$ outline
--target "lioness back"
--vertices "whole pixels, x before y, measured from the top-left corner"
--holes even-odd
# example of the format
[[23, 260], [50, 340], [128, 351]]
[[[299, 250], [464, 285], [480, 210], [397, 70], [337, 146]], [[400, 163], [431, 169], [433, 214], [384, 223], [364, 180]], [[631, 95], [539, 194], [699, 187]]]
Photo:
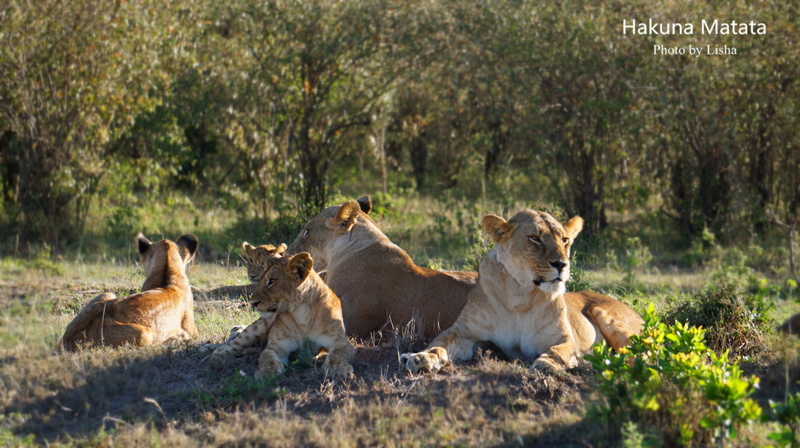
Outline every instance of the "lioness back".
[[453, 324], [464, 305], [468, 294], [476, 282], [477, 273], [443, 272], [417, 266], [408, 254], [388, 239], [370, 218], [371, 201], [366, 197], [328, 208], [307, 223], [287, 250], [287, 254], [307, 252], [313, 257], [317, 271], [327, 270], [327, 283], [341, 300], [344, 319], [348, 334], [364, 338], [387, 327], [390, 322], [395, 327], [404, 327], [413, 320], [424, 337], [430, 337]]

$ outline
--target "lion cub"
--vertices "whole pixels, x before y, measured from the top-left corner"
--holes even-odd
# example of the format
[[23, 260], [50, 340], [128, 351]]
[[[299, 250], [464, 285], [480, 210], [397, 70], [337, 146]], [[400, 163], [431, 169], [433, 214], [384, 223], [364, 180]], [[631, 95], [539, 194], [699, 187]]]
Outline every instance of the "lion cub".
[[177, 241], [163, 240], [152, 243], [140, 233], [135, 239], [146, 276], [141, 293], [119, 298], [113, 293], [100, 294], [88, 303], [67, 327], [61, 341], [62, 348], [74, 350], [79, 342], [93, 342], [99, 345], [117, 346], [125, 344], [147, 345], [188, 339], [197, 336], [193, 312], [193, 297], [185, 270], [186, 265], [192, 260], [198, 248], [198, 239], [192, 234], [181, 235]]
[[229, 344], [215, 351], [211, 360], [228, 357], [240, 347], [247, 346], [248, 342], [238, 344], [236, 338], [269, 332], [267, 346], [260, 355], [256, 379], [269, 374], [282, 372], [290, 354], [300, 348], [307, 337], [315, 346], [315, 351], [324, 348], [329, 352], [323, 365], [326, 376], [345, 378], [353, 376], [351, 362], [355, 351], [346, 336], [340, 300], [313, 269], [313, 258], [306, 252], [286, 257], [276, 256], [270, 258], [267, 268], [250, 302], [262, 317], [250, 326], [258, 326], [251, 331], [249, 326]]

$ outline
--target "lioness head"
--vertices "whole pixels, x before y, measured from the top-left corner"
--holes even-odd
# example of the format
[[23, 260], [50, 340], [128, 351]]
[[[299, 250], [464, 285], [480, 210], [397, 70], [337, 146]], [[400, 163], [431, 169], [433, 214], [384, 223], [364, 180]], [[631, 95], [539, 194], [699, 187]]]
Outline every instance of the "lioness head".
[[257, 289], [252, 295], [250, 303], [269, 324], [273, 323], [275, 318], [281, 313], [288, 311], [293, 303], [300, 302], [302, 293], [301, 287], [312, 271], [314, 263], [310, 255], [306, 252], [287, 257], [277, 256], [270, 257], [266, 271], [260, 280]]
[[310, 220], [301, 230], [293, 243], [285, 251], [290, 254], [308, 252], [314, 255], [317, 273], [326, 269], [330, 258], [328, 253], [335, 239], [351, 232], [359, 219], [370, 220], [368, 215], [372, 208], [370, 197], [365, 195], [356, 201], [352, 200], [339, 205], [329, 207]]
[[583, 219], [578, 216], [573, 217], [563, 225], [547, 213], [528, 210], [517, 214], [508, 221], [496, 215], [486, 215], [482, 220], [482, 226], [496, 244], [498, 260], [521, 286], [532, 285], [546, 293], [564, 294], [565, 290], [565, 282], [569, 279], [570, 271], [569, 252], [573, 241], [583, 228]]
[[185, 234], [179, 237], [175, 243], [167, 239], [151, 243], [141, 232], [136, 237], [135, 243], [137, 244], [140, 260], [144, 266], [145, 276], [149, 278], [163, 274], [167, 270], [179, 269], [181, 273], [185, 273], [185, 265], [189, 263], [193, 258], [198, 250], [199, 244], [197, 237], [192, 234]]
[[257, 284], [260, 278], [265, 271], [267, 266], [267, 262], [269, 258], [275, 255], [281, 256], [285, 253], [287, 246], [282, 243], [277, 247], [267, 244], [256, 247], [245, 241], [242, 245], [243, 252], [248, 271], [248, 278], [252, 283]]

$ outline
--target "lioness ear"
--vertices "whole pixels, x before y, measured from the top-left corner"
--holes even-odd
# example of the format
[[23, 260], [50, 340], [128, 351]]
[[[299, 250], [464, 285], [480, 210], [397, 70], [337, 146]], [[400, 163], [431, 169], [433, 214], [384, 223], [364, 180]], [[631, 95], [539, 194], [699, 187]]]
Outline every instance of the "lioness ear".
[[192, 234], [185, 234], [180, 236], [176, 242], [179, 248], [179, 252], [185, 264], [189, 263], [195, 255], [199, 247], [199, 242], [196, 236]]
[[502, 218], [494, 214], [490, 214], [484, 216], [481, 222], [482, 226], [495, 243], [499, 243], [507, 237], [513, 229], [512, 225]]
[[139, 255], [142, 256], [145, 254], [152, 244], [152, 242], [147, 239], [142, 233], [139, 233], [134, 241], [137, 243]]
[[287, 267], [289, 274], [295, 276], [301, 284], [308, 276], [313, 268], [313, 260], [308, 252], [302, 252], [292, 257]]
[[355, 224], [357, 220], [358, 213], [361, 209], [358, 202], [352, 200], [343, 204], [340, 208], [335, 217], [329, 219], [328, 224], [327, 224], [330, 229], [335, 230], [339, 229], [345, 232], [350, 231]]
[[256, 248], [256, 247], [252, 245], [249, 242], [245, 241], [242, 244], [242, 248], [243, 252], [248, 258], [252, 255]]
[[287, 246], [285, 243], [281, 243], [275, 250], [274, 254], [283, 256], [284, 255], [287, 248]]
[[370, 213], [372, 209], [372, 203], [370, 197], [367, 195], [365, 195], [360, 198], [357, 201], [360, 206], [361, 210], [366, 214]]
[[567, 221], [564, 225], [565, 230], [569, 236], [571, 240], [575, 238], [581, 231], [584, 223], [583, 219], [579, 216], [575, 216]]

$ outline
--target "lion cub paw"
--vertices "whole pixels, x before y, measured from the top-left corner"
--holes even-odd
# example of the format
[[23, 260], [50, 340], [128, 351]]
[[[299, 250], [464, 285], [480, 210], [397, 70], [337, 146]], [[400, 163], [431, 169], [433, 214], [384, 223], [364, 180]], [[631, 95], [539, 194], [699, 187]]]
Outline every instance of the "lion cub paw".
[[233, 351], [229, 345], [223, 345], [217, 349], [209, 356], [208, 363], [213, 366], [220, 366], [226, 364], [234, 355]]
[[447, 359], [446, 354], [442, 356], [438, 353], [427, 351], [422, 352], [401, 354], [400, 359], [400, 365], [413, 374], [424, 372], [428, 372], [435, 373], [442, 369], [446, 363]]
[[283, 364], [274, 352], [266, 350], [259, 357], [258, 370], [254, 373], [255, 378], [260, 379], [270, 375], [282, 373], [285, 369]]
[[354, 377], [353, 368], [349, 363], [343, 362], [328, 362], [330, 358], [327, 358], [323, 366], [326, 376], [336, 379], [346, 379]]

